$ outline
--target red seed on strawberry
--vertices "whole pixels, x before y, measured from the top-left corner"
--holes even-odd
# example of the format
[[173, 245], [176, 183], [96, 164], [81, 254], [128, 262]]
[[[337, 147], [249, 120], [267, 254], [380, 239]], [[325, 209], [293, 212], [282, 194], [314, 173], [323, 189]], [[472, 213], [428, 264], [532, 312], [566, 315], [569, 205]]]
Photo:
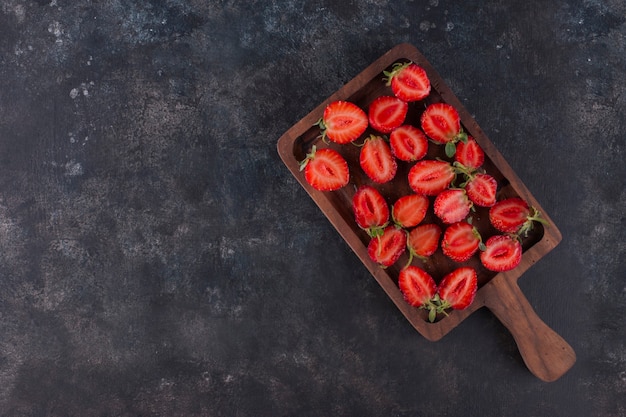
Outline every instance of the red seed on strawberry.
[[435, 215], [441, 219], [444, 223], [449, 224], [464, 220], [468, 215], [472, 206], [472, 204], [464, 189], [447, 189], [438, 194], [433, 205]]
[[321, 129], [322, 139], [327, 138], [339, 144], [345, 144], [353, 141], [360, 137], [364, 132], [368, 126], [368, 121], [367, 114], [359, 107], [353, 103], [345, 101], [336, 101], [329, 104], [325, 109], [323, 116], [317, 123]]
[[520, 242], [515, 237], [508, 235], [496, 235], [489, 238], [485, 243], [485, 250], [480, 255], [480, 260], [484, 267], [492, 271], [499, 272], [508, 271], [513, 269], [518, 266], [521, 261], [522, 253], [522, 247]]
[[347, 162], [335, 149], [327, 148], [317, 149], [315, 144], [304, 160], [300, 162], [300, 171], [304, 170], [305, 180], [315, 189], [321, 191], [332, 191], [337, 190], [348, 184], [349, 180], [349, 170]]
[[392, 216], [394, 223], [403, 228], [410, 228], [418, 225], [424, 218], [429, 204], [429, 200], [426, 196], [418, 194], [410, 194], [399, 198], [392, 206]]
[[371, 239], [367, 248], [369, 257], [375, 262], [384, 267], [388, 267], [394, 264], [404, 252], [406, 248], [406, 242], [407, 238], [406, 231], [393, 225], [390, 225], [385, 228], [382, 234]]
[[408, 175], [408, 179], [410, 187], [415, 193], [429, 196], [433, 196], [439, 194], [448, 187], [455, 177], [455, 170], [452, 165], [445, 161], [435, 160], [422, 160], [414, 164], [411, 168]]
[[400, 126], [404, 123], [408, 110], [408, 104], [405, 102], [393, 96], [378, 96], [370, 105], [368, 111], [368, 118], [370, 126], [379, 132], [387, 134]]
[[397, 170], [397, 163], [387, 142], [381, 136], [371, 135], [364, 143], [361, 149], [359, 162], [362, 169], [371, 180], [377, 183], [386, 183], [393, 179]]
[[355, 216], [355, 220], [359, 226], [367, 232], [370, 237], [374, 237], [380, 235], [388, 224], [390, 213], [387, 201], [383, 197], [378, 190], [371, 186], [367, 185], [362, 185], [356, 192], [352, 200], [352, 206]]
[[422, 159], [427, 154], [428, 148], [428, 140], [421, 130], [411, 125], [402, 125], [391, 132], [390, 137], [390, 146], [395, 157], [403, 161], [410, 162]]
[[469, 223], [465, 221], [460, 221], [449, 226], [444, 232], [441, 246], [443, 253], [451, 259], [457, 262], [464, 262], [468, 260], [474, 255], [481, 245], [481, 237], [477, 229]]
[[411, 62], [406, 63], [396, 63], [389, 72], [384, 72], [387, 82], [387, 86], [391, 86], [392, 91], [396, 97], [406, 102], [410, 102], [422, 100], [430, 94], [431, 86], [430, 81], [424, 69], [416, 64]]

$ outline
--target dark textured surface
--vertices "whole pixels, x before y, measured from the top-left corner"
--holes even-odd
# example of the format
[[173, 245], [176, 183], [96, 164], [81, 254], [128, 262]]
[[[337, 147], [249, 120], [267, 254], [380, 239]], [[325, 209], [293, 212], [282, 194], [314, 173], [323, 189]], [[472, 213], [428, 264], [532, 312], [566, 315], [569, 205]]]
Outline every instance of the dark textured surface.
[[[626, 415], [626, 250], [625, 244], [626, 6], [622, 0], [596, 1], [307, 1], [38, 1], [2, 0], [0, 12], [0, 412], [4, 416], [425, 416], [576, 416], [617, 417]], [[522, 277], [519, 284], [540, 316], [572, 345], [578, 356], [577, 364], [558, 381], [546, 385], [528, 372], [508, 331], [486, 310], [479, 310], [441, 341], [431, 344], [414, 331], [282, 164], [274, 146], [284, 131], [392, 46], [409, 41], [426, 55], [561, 229], [564, 242]]]

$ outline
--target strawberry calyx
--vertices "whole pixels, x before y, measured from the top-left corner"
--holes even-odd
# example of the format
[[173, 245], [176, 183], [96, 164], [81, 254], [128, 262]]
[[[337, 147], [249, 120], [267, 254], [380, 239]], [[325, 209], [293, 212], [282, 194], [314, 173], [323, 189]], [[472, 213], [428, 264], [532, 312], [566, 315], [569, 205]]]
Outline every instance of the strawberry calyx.
[[461, 128], [460, 132], [450, 141], [446, 142], [444, 150], [446, 155], [450, 158], [454, 157], [456, 150], [456, 143], [459, 142], [467, 143], [468, 139], [468, 134]]
[[546, 226], [549, 226], [549, 222], [542, 217], [540, 212], [534, 207], [530, 207], [530, 214], [515, 235], [519, 238], [523, 235], [524, 237], [528, 236], [528, 233], [532, 230], [534, 226], [534, 222], [538, 222]]
[[320, 118], [317, 122], [312, 125], [314, 126], [318, 126], [320, 130], [320, 135], [318, 136], [325, 144], [329, 144], [329, 142], [327, 136], [327, 127], [325, 123], [323, 118]]
[[413, 63], [409, 61], [410, 62], [403, 63], [399, 62], [394, 64], [391, 71], [383, 71], [383, 76], [384, 74], [383, 81], [385, 81], [385, 86], [390, 86], [392, 81], [394, 77], [400, 73], [403, 70], [408, 67]]
[[299, 171], [303, 171], [306, 167], [309, 161], [313, 159], [314, 159], [317, 148], [316, 145], [313, 145], [310, 152], [306, 154], [305, 159], [299, 162]]

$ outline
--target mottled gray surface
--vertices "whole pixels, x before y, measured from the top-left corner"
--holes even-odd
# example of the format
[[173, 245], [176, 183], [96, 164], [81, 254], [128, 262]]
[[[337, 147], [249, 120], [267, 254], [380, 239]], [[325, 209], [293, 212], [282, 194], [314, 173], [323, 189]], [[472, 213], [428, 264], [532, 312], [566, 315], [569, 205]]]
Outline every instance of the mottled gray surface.
[[[4, 416], [514, 416], [626, 416], [626, 252], [625, 248], [626, 6], [622, 0], [496, 1], [286, 1], [114, 0], [110, 1], [2, 0], [0, 14], [0, 414]], [[579, 358], [575, 366], [557, 382], [545, 384], [529, 374], [508, 331], [485, 309], [475, 313], [441, 341], [432, 344], [415, 332], [282, 164], [275, 143], [284, 131], [389, 48], [410, 41], [427, 56], [561, 229], [564, 242], [523, 276], [519, 284], [541, 317], [573, 346]]]

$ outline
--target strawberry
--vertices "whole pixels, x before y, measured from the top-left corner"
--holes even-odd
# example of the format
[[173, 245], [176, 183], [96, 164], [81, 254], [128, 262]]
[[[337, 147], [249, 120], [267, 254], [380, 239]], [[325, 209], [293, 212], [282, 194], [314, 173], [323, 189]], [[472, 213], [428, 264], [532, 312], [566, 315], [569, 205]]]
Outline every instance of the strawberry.
[[454, 156], [456, 149], [456, 143], [460, 141], [465, 142], [467, 139], [467, 134], [462, 131], [458, 112], [454, 107], [446, 103], [435, 103], [428, 106], [421, 117], [421, 126], [424, 133], [436, 143], [441, 144], [445, 144], [445, 152], [448, 157]]
[[421, 100], [429, 95], [431, 88], [430, 81], [424, 69], [416, 64], [411, 62], [399, 63], [394, 64], [391, 71], [385, 71], [384, 73], [387, 86], [391, 86], [392, 91], [396, 97], [406, 102], [412, 102]]
[[409, 184], [412, 190], [416, 193], [430, 196], [437, 195], [448, 187], [455, 177], [455, 170], [452, 165], [445, 161], [435, 160], [423, 160], [414, 164], [409, 171], [408, 178]]
[[407, 232], [402, 229], [392, 225], [385, 228], [382, 234], [371, 239], [367, 248], [369, 257], [375, 262], [384, 267], [392, 266], [400, 257], [403, 253], [406, 247], [407, 236]]
[[366, 113], [359, 107], [353, 103], [345, 101], [334, 101], [326, 107], [322, 118], [315, 124], [320, 127], [323, 141], [326, 138], [339, 144], [346, 144], [355, 140], [365, 131], [368, 126], [368, 121]]
[[484, 207], [492, 207], [496, 202], [497, 182], [491, 175], [483, 173], [477, 173], [470, 178], [466, 183], [464, 187], [468, 197], [474, 205]]
[[403, 294], [406, 301], [411, 305], [415, 307], [421, 307], [428, 303], [434, 296], [437, 290], [437, 286], [432, 276], [422, 269], [416, 266], [408, 266], [401, 271], [398, 278], [399, 287]]
[[433, 207], [435, 215], [441, 219], [444, 223], [449, 224], [459, 222], [467, 217], [472, 207], [472, 203], [463, 189], [455, 189], [443, 190], [435, 199]]
[[441, 228], [436, 224], [430, 223], [420, 225], [411, 230], [408, 235], [407, 244], [411, 259], [409, 261], [410, 264], [414, 255], [423, 260], [425, 260], [430, 256], [434, 254], [439, 245], [439, 239], [442, 233]]
[[514, 236], [506, 235], [494, 235], [487, 240], [485, 244], [485, 250], [480, 255], [480, 259], [484, 267], [492, 271], [500, 272], [512, 270], [520, 263], [522, 254], [522, 247], [520, 242]]
[[514, 233], [521, 237], [522, 234], [527, 235], [529, 231], [533, 228], [534, 220], [547, 226], [547, 221], [541, 217], [541, 213], [533, 207], [529, 207], [526, 201], [518, 197], [513, 197], [499, 201], [492, 206], [489, 212], [490, 223], [499, 231], [507, 233]]
[[418, 225], [424, 218], [429, 204], [429, 200], [426, 196], [419, 194], [411, 194], [400, 197], [392, 207], [392, 217], [394, 222], [399, 226], [405, 228], [410, 228]]
[[408, 111], [408, 104], [405, 102], [393, 96], [378, 96], [370, 105], [368, 111], [368, 117], [370, 126], [379, 132], [387, 134], [403, 124]]
[[381, 136], [371, 135], [364, 143], [360, 152], [360, 166], [369, 178], [376, 183], [385, 183], [394, 178], [397, 170], [397, 163], [387, 142]]
[[403, 161], [410, 162], [416, 161], [422, 159], [426, 154], [428, 150], [428, 140], [421, 130], [411, 125], [402, 125], [391, 132], [390, 136], [389, 136], [391, 149], [395, 157]]
[[416, 266], [406, 266], [399, 274], [398, 279], [399, 288], [408, 304], [412, 306], [425, 309], [429, 311], [429, 321], [434, 322], [437, 311], [437, 306], [431, 302], [437, 291], [437, 286], [432, 276], [422, 269]]
[[352, 200], [352, 206], [355, 216], [356, 223], [367, 232], [370, 237], [374, 237], [380, 235], [388, 224], [390, 213], [388, 205], [386, 201], [379, 191], [368, 185], [362, 185], [356, 192]]
[[349, 170], [347, 162], [336, 150], [329, 148], [316, 149], [315, 144], [304, 160], [300, 162], [300, 171], [304, 170], [305, 180], [315, 189], [321, 191], [333, 191], [339, 189], [348, 184], [349, 180]]
[[451, 308], [457, 310], [461, 310], [467, 308], [473, 301], [475, 297], [478, 285], [477, 274], [473, 268], [469, 267], [461, 267], [444, 276], [438, 287], [438, 292], [439, 302], [438, 311], [445, 314], [445, 310]]
[[451, 225], [445, 230], [442, 241], [441, 246], [443, 253], [451, 259], [457, 262], [465, 262], [471, 258], [481, 245], [481, 237], [477, 229], [469, 223], [465, 221], [461, 221]]
[[468, 137], [467, 142], [459, 142], [456, 146], [456, 152], [454, 156], [455, 160], [456, 161], [469, 169], [474, 170], [482, 166], [485, 158], [484, 152], [473, 137]]

